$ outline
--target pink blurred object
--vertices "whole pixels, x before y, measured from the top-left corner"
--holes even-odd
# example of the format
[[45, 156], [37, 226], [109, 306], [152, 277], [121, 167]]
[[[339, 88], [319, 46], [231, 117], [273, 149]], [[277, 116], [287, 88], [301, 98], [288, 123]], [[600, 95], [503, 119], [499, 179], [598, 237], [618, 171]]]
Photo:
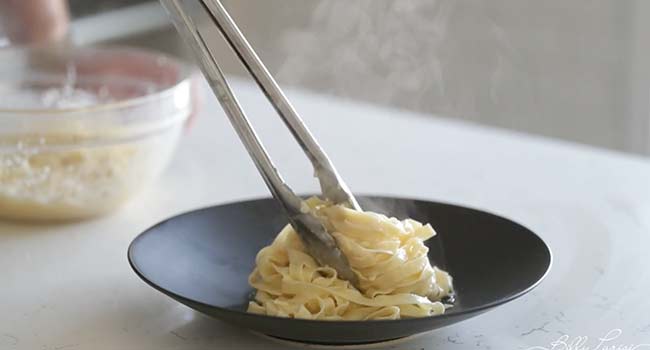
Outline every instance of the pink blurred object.
[[46, 44], [53, 43], [64, 40], [67, 36], [69, 25], [69, 16], [67, 0], [0, 0], [0, 24], [10, 40], [12, 44]]

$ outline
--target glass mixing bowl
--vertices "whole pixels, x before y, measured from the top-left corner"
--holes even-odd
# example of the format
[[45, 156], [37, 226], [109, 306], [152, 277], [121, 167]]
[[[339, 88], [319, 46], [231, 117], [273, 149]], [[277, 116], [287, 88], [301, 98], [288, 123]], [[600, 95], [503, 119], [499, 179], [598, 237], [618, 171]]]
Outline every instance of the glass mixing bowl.
[[0, 163], [0, 217], [33, 220], [61, 220], [85, 218], [108, 212], [122, 203], [156, 178], [169, 161], [192, 108], [190, 69], [185, 65], [162, 54], [130, 48], [9, 48], [0, 50]]

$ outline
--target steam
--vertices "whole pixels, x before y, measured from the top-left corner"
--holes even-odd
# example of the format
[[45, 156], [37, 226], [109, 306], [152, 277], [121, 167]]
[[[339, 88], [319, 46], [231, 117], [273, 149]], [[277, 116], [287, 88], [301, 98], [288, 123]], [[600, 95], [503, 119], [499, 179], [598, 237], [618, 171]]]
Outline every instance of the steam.
[[[284, 83], [307, 86], [337, 95], [439, 114], [458, 115], [471, 119], [479, 118], [481, 114], [495, 114], [503, 110], [519, 110], [519, 106], [530, 105], [533, 96], [527, 72], [522, 72], [521, 56], [516, 52], [507, 31], [494, 20], [496, 6], [486, 2], [461, 2], [454, 0], [358, 0], [354, 1], [322, 0], [317, 3], [306, 27], [290, 31], [281, 42], [287, 58], [275, 74]], [[509, 96], [506, 92], [519, 91], [516, 97]]]
[[418, 220], [426, 220], [426, 213], [421, 212], [417, 205], [412, 201], [402, 201], [386, 198], [364, 198], [360, 200], [360, 205], [364, 211], [369, 211], [379, 213], [391, 217], [395, 217], [401, 220], [412, 218]]

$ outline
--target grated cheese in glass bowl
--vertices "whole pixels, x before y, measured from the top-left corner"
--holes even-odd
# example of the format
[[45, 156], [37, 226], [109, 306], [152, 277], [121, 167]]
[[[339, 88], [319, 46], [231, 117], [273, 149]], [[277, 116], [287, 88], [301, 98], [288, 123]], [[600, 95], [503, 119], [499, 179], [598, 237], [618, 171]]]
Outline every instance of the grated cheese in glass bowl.
[[11, 48], [0, 50], [0, 59], [3, 63], [0, 68], [0, 204], [0, 217], [25, 220], [60, 220], [81, 219], [105, 213], [117, 207], [157, 177], [169, 162], [192, 107], [190, 71], [187, 66], [169, 57], [153, 52], [129, 48], [84, 48], [61, 51], [45, 48]]

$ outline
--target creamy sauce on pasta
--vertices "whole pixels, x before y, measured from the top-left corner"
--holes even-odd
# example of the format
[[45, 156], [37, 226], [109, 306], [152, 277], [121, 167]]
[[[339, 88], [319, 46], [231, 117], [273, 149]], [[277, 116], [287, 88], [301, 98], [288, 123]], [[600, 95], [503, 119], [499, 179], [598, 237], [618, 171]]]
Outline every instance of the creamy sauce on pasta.
[[405, 317], [421, 317], [442, 314], [448, 306], [441, 301], [452, 294], [452, 278], [448, 273], [431, 265], [424, 242], [436, 235], [432, 227], [410, 219], [401, 220], [370, 212], [360, 212], [343, 207], [330, 205], [313, 197], [307, 203], [314, 214], [322, 218], [324, 224], [348, 259], [360, 282], [359, 291], [347, 281], [337, 278], [336, 270], [327, 266], [320, 266], [306, 251], [297, 234], [289, 224], [280, 232], [272, 244], [259, 251], [256, 260], [256, 267], [249, 277], [249, 282], [256, 291], [254, 300], [249, 303], [248, 312], [276, 316], [308, 319], [347, 320], [397, 319]]

